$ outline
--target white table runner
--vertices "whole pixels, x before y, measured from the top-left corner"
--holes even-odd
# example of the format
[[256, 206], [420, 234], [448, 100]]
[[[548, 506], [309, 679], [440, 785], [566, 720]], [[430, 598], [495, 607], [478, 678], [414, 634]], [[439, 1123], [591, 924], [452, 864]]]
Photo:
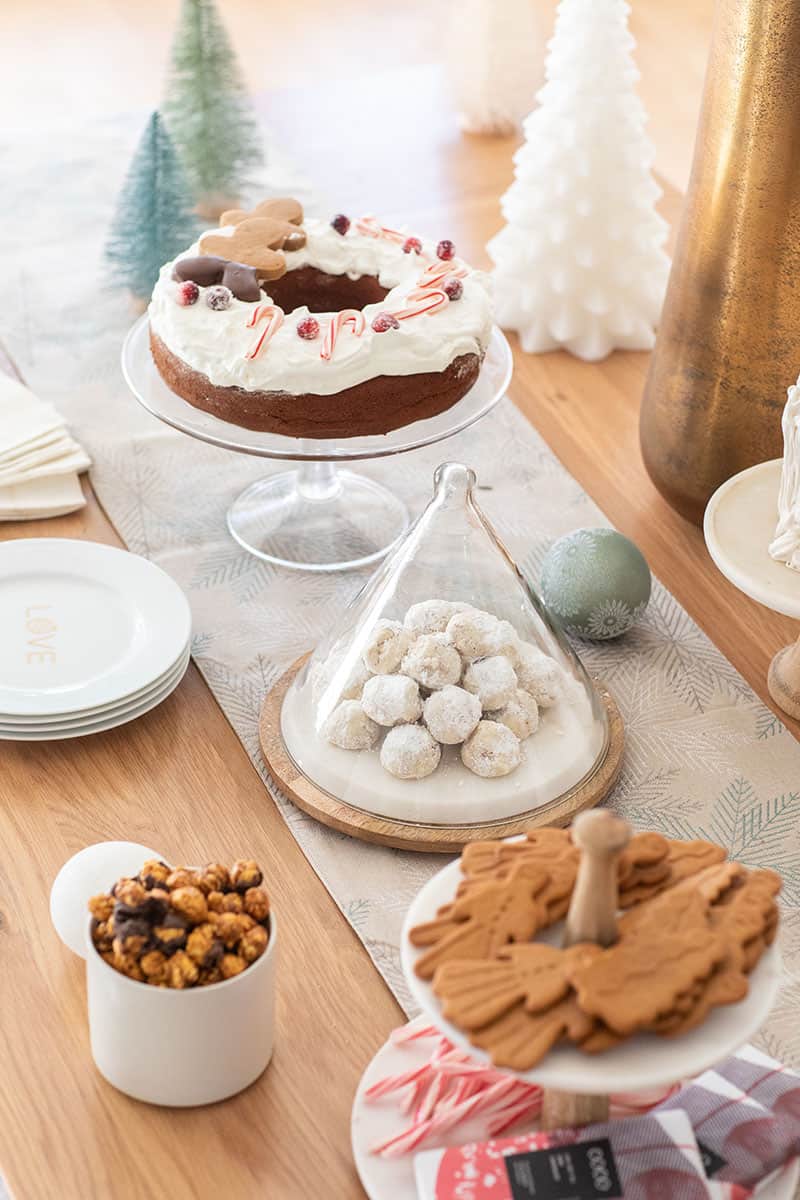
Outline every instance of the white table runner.
[[[329, 576], [283, 572], [246, 554], [230, 539], [225, 526], [226, 506], [247, 483], [271, 470], [271, 464], [210, 447], [171, 431], [146, 414], [126, 391], [119, 369], [120, 340], [134, 317], [100, 257], [115, 194], [140, 122], [107, 120], [70, 143], [68, 156], [55, 135], [44, 145], [14, 145], [4, 163], [6, 211], [15, 218], [0, 225], [0, 239], [7, 271], [0, 308], [0, 332], [30, 385], [62, 411], [96, 463], [92, 478], [102, 503], [129, 548], [158, 562], [186, 589], [194, 615], [193, 657], [269, 788], [257, 741], [257, 718], [265, 691], [300, 653], [309, 648], [363, 582], [364, 575]], [[800, 746], [662, 586], [656, 585], [649, 611], [636, 630], [616, 643], [577, 647], [591, 670], [602, 675], [617, 699], [626, 723], [629, 751], [613, 805], [637, 825], [681, 837], [705, 836], [722, 842], [747, 865], [777, 867], [785, 879], [782, 937], [789, 979], [760, 1043], [777, 1057], [800, 1066], [800, 1028], [795, 1016], [800, 995]], [[432, 471], [443, 460], [461, 460], [476, 469], [487, 514], [533, 578], [551, 540], [576, 527], [608, 522], [507, 399], [478, 426], [438, 446], [358, 468], [394, 489], [418, 513], [430, 494]], [[273, 790], [274, 799], [305, 853], [404, 1008], [412, 1010], [399, 965], [398, 934], [410, 898], [444, 859], [368, 846], [318, 826]], [[273, 155], [272, 178], [275, 190], [300, 191], [297, 181]]]

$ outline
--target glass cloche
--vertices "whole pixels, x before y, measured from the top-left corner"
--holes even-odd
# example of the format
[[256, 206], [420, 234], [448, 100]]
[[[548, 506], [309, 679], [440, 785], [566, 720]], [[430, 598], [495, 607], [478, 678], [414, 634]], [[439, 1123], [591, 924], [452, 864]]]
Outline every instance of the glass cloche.
[[337, 627], [317, 648], [288, 689], [280, 718], [284, 744], [298, 769], [319, 788], [348, 805], [385, 818], [434, 826], [479, 824], [502, 820], [555, 804], [583, 784], [603, 765], [610, 739], [606, 710], [587, 672], [525, 580], [475, 501], [476, 475], [462, 464], [448, 463], [436, 469], [432, 501], [397, 548], [346, 609]]

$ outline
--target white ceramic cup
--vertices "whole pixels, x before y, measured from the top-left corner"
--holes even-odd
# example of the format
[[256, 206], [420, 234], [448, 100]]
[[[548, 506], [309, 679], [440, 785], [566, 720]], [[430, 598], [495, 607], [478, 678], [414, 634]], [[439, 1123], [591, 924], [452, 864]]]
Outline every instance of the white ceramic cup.
[[237, 1093], [255, 1081], [269, 1064], [273, 1049], [277, 928], [271, 912], [269, 944], [263, 955], [239, 975], [220, 983], [182, 990], [159, 988], [130, 979], [104, 962], [91, 941], [91, 919], [86, 925], [86, 977], [91, 1050], [97, 1068], [108, 1082], [134, 1099], [166, 1106], [194, 1106], [220, 1101]]

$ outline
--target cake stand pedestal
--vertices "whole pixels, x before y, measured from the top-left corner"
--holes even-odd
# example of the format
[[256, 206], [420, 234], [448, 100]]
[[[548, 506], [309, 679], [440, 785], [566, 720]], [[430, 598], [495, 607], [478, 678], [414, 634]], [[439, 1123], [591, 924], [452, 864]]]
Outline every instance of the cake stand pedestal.
[[[732, 477], [713, 494], [706, 509], [704, 521], [704, 535], [709, 552], [718, 569], [743, 593], [773, 611], [800, 619], [800, 573], [771, 558], [767, 547], [773, 538], [777, 517], [777, 502], [783, 461], [778, 459], [754, 466]], [[770, 695], [780, 709], [792, 717], [800, 719], [800, 638], [798, 641], [779, 650], [771, 662], [767, 679]]]
[[146, 314], [130, 330], [122, 347], [122, 371], [130, 390], [147, 411], [179, 431], [222, 448], [264, 458], [296, 462], [294, 469], [273, 474], [250, 485], [233, 503], [226, 516], [230, 533], [244, 549], [264, 560], [283, 567], [318, 572], [349, 570], [374, 564], [387, 554], [409, 526], [409, 515], [405, 504], [387, 489], [368, 478], [339, 466], [343, 462], [386, 457], [430, 445], [458, 433], [491, 411], [507, 390], [513, 365], [510, 347], [498, 328], [493, 329], [478, 380], [463, 398], [446, 412], [384, 435], [342, 439], [302, 439], [244, 429], [193, 407], [170, 390], [154, 365], [149, 346], [149, 325]]

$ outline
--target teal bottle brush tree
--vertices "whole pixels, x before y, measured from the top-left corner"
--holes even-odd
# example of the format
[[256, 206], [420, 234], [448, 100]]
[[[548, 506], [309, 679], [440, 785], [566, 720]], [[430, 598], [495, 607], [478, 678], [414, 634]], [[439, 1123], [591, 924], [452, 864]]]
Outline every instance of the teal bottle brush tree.
[[116, 281], [125, 284], [140, 303], [149, 297], [162, 265], [190, 245], [198, 234], [198, 224], [193, 208], [193, 195], [180, 161], [158, 112], [153, 112], [140, 140], [121, 190], [106, 246], [106, 257], [114, 269]]
[[212, 0], [184, 0], [173, 45], [170, 69], [162, 111], [187, 173], [198, 203], [198, 212], [205, 217], [216, 219], [224, 209], [237, 206], [252, 171], [263, 163], [262, 141], [256, 117], [244, 85], [234, 51]]

